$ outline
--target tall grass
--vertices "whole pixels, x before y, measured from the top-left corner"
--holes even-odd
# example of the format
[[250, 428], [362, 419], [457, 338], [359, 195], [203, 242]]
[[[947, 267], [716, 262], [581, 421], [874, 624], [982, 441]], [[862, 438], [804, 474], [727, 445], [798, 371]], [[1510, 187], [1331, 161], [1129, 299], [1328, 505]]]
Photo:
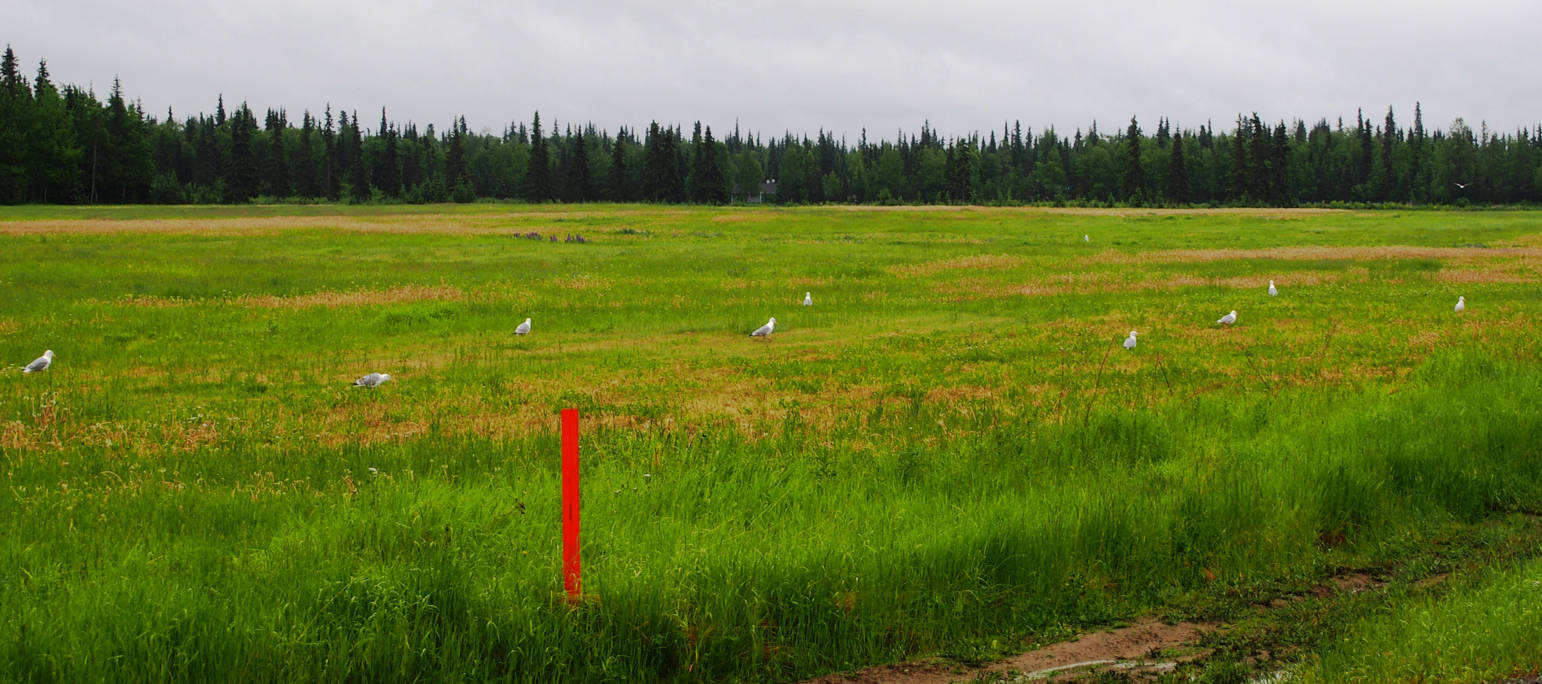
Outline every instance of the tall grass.
[[[988, 657], [1033, 637], [1157, 610], [1197, 591], [1320, 576], [1346, 555], [1383, 555], [1444, 525], [1538, 506], [1542, 371], [1529, 340], [1542, 300], [1522, 282], [1469, 283], [1469, 318], [1452, 321], [1437, 267], [1367, 261], [1360, 281], [1285, 287], [1280, 299], [1203, 279], [1227, 270], [1211, 260], [1164, 266], [1199, 282], [1166, 291], [1115, 284], [1044, 298], [1005, 293], [960, 300], [947, 288], [1156, 268], [1096, 257], [1052, 232], [1130, 234], [1114, 256], [1192, 246], [1200, 235], [1254, 249], [1276, 244], [1445, 244], [1491, 233], [1512, 241], [1532, 234], [1509, 213], [1448, 229], [1375, 215], [1304, 218], [1285, 235], [1234, 217], [1186, 216], [1159, 230], [1132, 219], [1018, 212], [617, 212], [618, 224], [647, 224], [648, 236], [601, 231], [590, 245], [539, 243], [436, 229], [377, 234], [286, 226], [269, 235], [221, 235], [218, 222], [194, 233], [0, 234], [36, 261], [0, 265], [0, 280], [32, 283], [0, 298], [5, 359], [50, 344], [61, 356], [48, 375], [0, 380], [0, 464], [10, 496], [0, 498], [0, 670], [8, 679], [57, 681], [421, 680], [785, 680], [925, 654]], [[570, 607], [561, 596], [555, 409], [583, 410], [585, 603]], [[408, 284], [459, 289], [444, 299], [297, 306], [250, 298], [383, 289]], [[911, 276], [888, 267], [1003, 251], [1022, 258], [1014, 268]], [[388, 370], [400, 380], [373, 393], [344, 387], [365, 370]], [[790, 325], [767, 343], [742, 337], [769, 310]], [[1238, 329], [1212, 330], [1210, 312], [1226, 304], [1244, 313]], [[1274, 265], [1299, 274], [1345, 270], [1343, 264]], [[1132, 325], [1143, 332], [1138, 352], [1113, 351]], [[537, 319], [529, 340], [505, 334], [527, 314]], [[546, 218], [489, 218], [512, 233]], [[1476, 267], [1503, 273], [1513, 256], [1481, 257]], [[1230, 272], [1274, 272], [1245, 257]], [[801, 311], [794, 301], [813, 286], [818, 306]], [[122, 300], [128, 293], [164, 298], [148, 306]], [[713, 220], [770, 216], [765, 224]]]
[[1542, 562], [1532, 561], [1486, 574], [1482, 580], [1465, 580], [1445, 594], [1408, 597], [1382, 614], [1361, 621], [1300, 672], [1300, 681], [1394, 681], [1491, 682], [1534, 675], [1542, 670], [1542, 654], [1536, 646], [1542, 642], [1542, 603], [1537, 596], [1542, 589]]

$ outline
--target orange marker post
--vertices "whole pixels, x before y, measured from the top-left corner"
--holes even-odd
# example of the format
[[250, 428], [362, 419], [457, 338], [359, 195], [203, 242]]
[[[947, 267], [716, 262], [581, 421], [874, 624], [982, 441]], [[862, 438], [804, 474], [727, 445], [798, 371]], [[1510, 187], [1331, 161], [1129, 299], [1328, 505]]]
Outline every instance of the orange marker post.
[[563, 409], [561, 413], [562, 473], [563, 565], [564, 584], [569, 601], [576, 602], [581, 596], [581, 570], [579, 542], [580, 522], [579, 453], [578, 443], [579, 417], [577, 409]]

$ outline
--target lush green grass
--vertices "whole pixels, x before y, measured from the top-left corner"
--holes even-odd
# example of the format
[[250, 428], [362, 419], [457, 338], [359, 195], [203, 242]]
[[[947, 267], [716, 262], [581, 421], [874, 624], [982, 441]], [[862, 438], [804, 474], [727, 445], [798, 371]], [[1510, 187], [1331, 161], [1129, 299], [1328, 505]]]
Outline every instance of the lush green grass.
[[1466, 580], [1443, 595], [1424, 595], [1402, 601], [1378, 615], [1355, 623], [1348, 633], [1331, 646], [1304, 671], [1302, 681], [1395, 681], [1494, 682], [1520, 675], [1536, 676], [1542, 668], [1542, 561], [1532, 560], [1482, 580]]
[[[469, 206], [388, 211], [338, 208], [18, 209], [0, 224], [0, 358], [17, 367], [51, 347], [59, 356], [45, 375], [0, 375], [0, 461], [11, 497], [0, 498], [0, 677], [52, 680], [787, 679], [927, 654], [988, 657], [1033, 639], [1266, 582], [1308, 582], [1345, 563], [1392, 558], [1447, 529], [1542, 504], [1542, 372], [1537, 343], [1542, 213], [1143, 212]], [[593, 599], [573, 609], [560, 598], [556, 411], [570, 405], [584, 412], [585, 590]], [[376, 391], [349, 389], [349, 381], [372, 370], [398, 378]], [[772, 315], [779, 329], [769, 342], [745, 336]], [[1118, 347], [1131, 327], [1142, 333], [1133, 354]], [[1213, 320], [1234, 308], [1239, 326], [1217, 330]], [[534, 334], [516, 339], [510, 331], [529, 315]]]

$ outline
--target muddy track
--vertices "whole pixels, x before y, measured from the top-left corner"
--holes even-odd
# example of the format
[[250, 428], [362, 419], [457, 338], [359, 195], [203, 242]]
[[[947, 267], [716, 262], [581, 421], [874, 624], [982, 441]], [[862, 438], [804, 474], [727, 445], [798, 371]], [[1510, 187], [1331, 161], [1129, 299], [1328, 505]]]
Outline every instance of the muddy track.
[[1067, 681], [1100, 669], [1116, 669], [1130, 674], [1153, 673], [1171, 670], [1179, 663], [1202, 657], [1209, 651], [1197, 647], [1203, 632], [1218, 628], [1215, 624], [1190, 622], [1169, 624], [1147, 617], [1129, 626], [1084, 634], [1074, 640], [1056, 643], [980, 667], [970, 668], [943, 662], [902, 664], [874, 667], [854, 673], [835, 673], [811, 680], [805, 684], [941, 684], [985, 678], [994, 673], [1012, 680], [1035, 681]]
[[[992, 663], [976, 666], [940, 660], [877, 666], [854, 672], [831, 673], [802, 683], [807, 684], [943, 684], [972, 681], [1045, 682], [1074, 682], [1091, 680], [1101, 672], [1117, 671], [1139, 682], [1176, 669], [1179, 665], [1209, 657], [1211, 650], [1200, 645], [1206, 633], [1225, 632], [1231, 625], [1203, 622], [1166, 623], [1148, 615], [1127, 626], [1085, 633], [1075, 639], [1051, 644]], [[1325, 598], [1335, 594], [1349, 594], [1381, 588], [1386, 584], [1362, 572], [1337, 576], [1301, 594], [1279, 597], [1255, 607], [1263, 613], [1310, 598]], [[1419, 581], [1435, 585], [1447, 578], [1444, 573]]]

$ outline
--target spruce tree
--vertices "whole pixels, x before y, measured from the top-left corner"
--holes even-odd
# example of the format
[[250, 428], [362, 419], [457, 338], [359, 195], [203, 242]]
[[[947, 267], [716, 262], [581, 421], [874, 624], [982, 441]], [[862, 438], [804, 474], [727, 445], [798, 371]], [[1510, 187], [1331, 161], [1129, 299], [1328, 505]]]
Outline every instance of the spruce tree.
[[1272, 206], [1289, 206], [1294, 204], [1293, 189], [1290, 182], [1289, 167], [1289, 138], [1285, 125], [1283, 120], [1276, 125], [1270, 150], [1271, 165], [1269, 201]]
[[350, 128], [348, 139], [348, 172], [349, 196], [354, 203], [362, 203], [371, 199], [373, 192], [370, 184], [368, 170], [364, 159], [362, 134], [358, 124], [359, 117], [356, 111], [349, 122]]
[[1411, 160], [1409, 177], [1410, 191], [1410, 199], [1414, 202], [1425, 202], [1428, 197], [1429, 182], [1427, 157], [1428, 149], [1426, 133], [1422, 121], [1422, 107], [1421, 103], [1416, 102], [1414, 124], [1409, 136], [1409, 144]]
[[608, 199], [613, 202], [623, 202], [630, 201], [632, 197], [630, 192], [629, 171], [626, 164], [626, 139], [623, 128], [617, 135], [612, 144], [611, 153], [611, 162], [608, 180]]
[[1255, 111], [1248, 125], [1249, 137], [1249, 194], [1257, 204], [1273, 204], [1270, 182], [1274, 165], [1271, 153], [1271, 140], [1268, 129], [1262, 125], [1259, 115]]
[[465, 140], [466, 136], [464, 119], [460, 118], [452, 127], [445, 156], [446, 182], [453, 194], [463, 183], [469, 190], [471, 186], [469, 173], [465, 161]]
[[337, 137], [330, 103], [327, 103], [324, 118], [324, 124], [321, 135], [322, 139], [322, 147], [321, 182], [323, 195], [328, 199], [334, 201], [340, 200], [342, 175], [338, 152]]
[[292, 194], [288, 163], [284, 139], [284, 131], [287, 126], [284, 114], [269, 109], [265, 119], [265, 131], [268, 137], [266, 154], [264, 158], [264, 174], [263, 192], [274, 199], [282, 199]]
[[1373, 170], [1373, 175], [1377, 176], [1376, 190], [1378, 201], [1390, 201], [1397, 198], [1400, 185], [1394, 160], [1394, 150], [1398, 142], [1397, 130], [1392, 107], [1389, 105], [1385, 119], [1376, 162], [1377, 170]]
[[379, 186], [385, 196], [392, 198], [401, 198], [403, 191], [403, 177], [400, 150], [400, 132], [393, 126], [388, 126], [384, 131], [383, 135], [384, 145], [379, 166], [380, 172], [380, 181]]
[[1190, 200], [1189, 178], [1185, 158], [1184, 142], [1181, 129], [1173, 133], [1170, 143], [1171, 147], [1167, 177], [1166, 197], [1169, 202], [1179, 205], [1187, 205]]
[[586, 202], [593, 199], [593, 186], [585, 133], [581, 129], [570, 138], [572, 151], [568, 161], [564, 186], [564, 202]]
[[253, 145], [256, 129], [256, 119], [244, 101], [230, 119], [230, 155], [225, 171], [225, 201], [233, 203], [244, 203], [249, 201], [256, 195], [258, 188], [258, 170]]
[[687, 160], [683, 149], [683, 136], [678, 128], [666, 128], [663, 137], [663, 155], [665, 162], [665, 174], [667, 202], [679, 204], [686, 202], [685, 187], [685, 167]]
[[667, 133], [655, 122], [650, 122], [644, 145], [644, 167], [642, 177], [642, 199], [651, 202], [668, 202], [670, 193], [669, 180], [671, 173], [668, 168], [674, 163], [668, 152], [665, 140]]
[[1054, 129], [1049, 129], [1039, 136], [1038, 143], [1035, 153], [1035, 165], [1032, 177], [1033, 199], [1042, 201], [1064, 199], [1066, 195], [1066, 174], [1063, 159]]
[[3, 91], [4, 96], [14, 98], [25, 97], [31, 95], [26, 90], [25, 80], [20, 71], [19, 63], [11, 47], [7, 45], [2, 57], [0, 57], [0, 87]]
[[727, 204], [731, 199], [727, 178], [724, 167], [726, 152], [724, 146], [714, 141], [710, 125], [704, 131], [702, 173], [700, 182], [701, 201], [710, 204]]
[[1374, 139], [1369, 121], [1364, 118], [1362, 110], [1357, 110], [1357, 119], [1356, 144], [1354, 148], [1354, 175], [1351, 183], [1354, 187], [1355, 200], [1363, 200], [1367, 198], [1368, 190], [1374, 155]]
[[19, 73], [17, 58], [8, 44], [0, 61], [0, 204], [19, 204], [26, 201], [29, 182], [29, 173], [26, 160], [29, 146], [27, 142], [29, 130], [32, 126], [32, 98], [24, 79]]
[[702, 124], [697, 120], [694, 125], [692, 138], [686, 150], [685, 196], [687, 201], [693, 203], [704, 203], [700, 187], [701, 178], [703, 171], [702, 167], [705, 157], [702, 150]]
[[539, 113], [536, 112], [533, 119], [529, 163], [525, 176], [525, 195], [530, 202], [543, 202], [551, 199], [550, 188], [550, 162], [547, 141], [542, 133]]
[[315, 198], [321, 195], [319, 180], [319, 161], [316, 151], [316, 135], [315, 120], [306, 109], [302, 114], [302, 121], [292, 166], [296, 193], [302, 198]]
[[64, 101], [50, 80], [45, 60], [40, 60], [34, 84], [34, 134], [27, 163], [31, 172], [31, 199], [45, 203], [69, 201], [74, 193], [72, 169], [77, 166], [82, 153], [70, 124]]
[[1141, 132], [1135, 117], [1133, 115], [1126, 133], [1126, 141], [1124, 171], [1122, 181], [1122, 188], [1125, 200], [1131, 204], [1140, 205], [1145, 202], [1145, 173], [1142, 165]]
[[1248, 131], [1248, 121], [1239, 115], [1231, 141], [1231, 153], [1229, 170], [1229, 198], [1232, 202], [1241, 203], [1245, 202], [1249, 199], [1250, 181], [1250, 174], [1247, 151]]
[[143, 116], [137, 106], [130, 106], [122, 95], [121, 82], [115, 77], [106, 112], [103, 156], [102, 195], [111, 202], [121, 203], [141, 202], [147, 199], [154, 171], [150, 157], [151, 149], [144, 128]]
[[193, 183], [210, 191], [210, 199], [217, 201], [223, 198], [223, 194], [215, 194], [223, 180], [224, 174], [224, 164], [219, 142], [219, 133], [213, 118], [201, 116], [198, 121], [194, 144], [196, 159], [193, 168]]
[[347, 178], [352, 166], [352, 152], [354, 148], [352, 137], [349, 112], [342, 110], [339, 114], [339, 127], [337, 137], [337, 167], [339, 171], [339, 184], [347, 182]]

